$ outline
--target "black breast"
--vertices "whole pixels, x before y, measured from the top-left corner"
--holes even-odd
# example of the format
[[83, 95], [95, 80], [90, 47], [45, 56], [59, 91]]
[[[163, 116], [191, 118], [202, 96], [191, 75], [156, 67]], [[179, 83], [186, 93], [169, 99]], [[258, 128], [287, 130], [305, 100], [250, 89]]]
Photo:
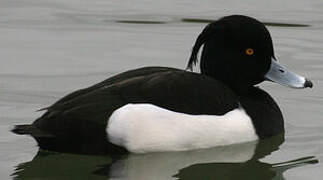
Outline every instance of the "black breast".
[[284, 132], [284, 123], [282, 114], [277, 104], [271, 96], [267, 93], [261, 89], [257, 87], [252, 87], [245, 93], [239, 96], [240, 101], [247, 113], [251, 118], [255, 127], [257, 135], [261, 138], [265, 138], [280, 134]]

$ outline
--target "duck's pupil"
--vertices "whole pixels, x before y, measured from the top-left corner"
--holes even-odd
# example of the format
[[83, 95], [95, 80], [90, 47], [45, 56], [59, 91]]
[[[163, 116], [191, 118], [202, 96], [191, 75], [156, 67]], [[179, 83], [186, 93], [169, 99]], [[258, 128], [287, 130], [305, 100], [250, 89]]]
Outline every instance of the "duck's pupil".
[[253, 55], [254, 54], [254, 50], [251, 48], [247, 48], [246, 50], [246, 54], [249, 55]]

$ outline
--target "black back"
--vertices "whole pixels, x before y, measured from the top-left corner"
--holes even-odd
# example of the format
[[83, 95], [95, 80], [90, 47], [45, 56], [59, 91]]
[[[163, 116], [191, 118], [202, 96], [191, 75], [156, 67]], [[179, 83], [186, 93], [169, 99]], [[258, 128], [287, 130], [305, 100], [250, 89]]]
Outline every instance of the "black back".
[[150, 103], [173, 111], [191, 114], [205, 114], [222, 115], [238, 107], [239, 103], [238, 98], [231, 90], [222, 83], [212, 78], [195, 73], [185, 71], [171, 68], [155, 67], [148, 67], [127, 72], [115, 77], [110, 78], [100, 83], [89, 88], [77, 91], [63, 98], [48, 108], [46, 113], [32, 124], [32, 125], [53, 136], [34, 135], [39, 145], [44, 149], [49, 149], [57, 151], [91, 153], [116, 153], [123, 148], [116, 147], [108, 141], [105, 130], [109, 117], [113, 111], [128, 103]]

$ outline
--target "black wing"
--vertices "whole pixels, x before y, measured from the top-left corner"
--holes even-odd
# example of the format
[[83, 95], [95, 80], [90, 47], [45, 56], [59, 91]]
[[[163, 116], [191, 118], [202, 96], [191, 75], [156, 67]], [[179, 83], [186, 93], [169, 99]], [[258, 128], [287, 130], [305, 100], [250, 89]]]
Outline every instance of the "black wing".
[[105, 130], [108, 119], [112, 112], [126, 104], [131, 103], [149, 103], [178, 112], [193, 114], [213, 114], [220, 115], [238, 107], [238, 100], [231, 90], [221, 83], [209, 77], [194, 73], [172, 68], [154, 67], [148, 67], [126, 72], [108, 79], [91, 87], [77, 91], [63, 98], [48, 108], [46, 113], [35, 121], [32, 125], [34, 130], [24, 133], [31, 134], [37, 141], [41, 148], [59, 151], [90, 153], [111, 152], [112, 146], [106, 138], [106, 134]]

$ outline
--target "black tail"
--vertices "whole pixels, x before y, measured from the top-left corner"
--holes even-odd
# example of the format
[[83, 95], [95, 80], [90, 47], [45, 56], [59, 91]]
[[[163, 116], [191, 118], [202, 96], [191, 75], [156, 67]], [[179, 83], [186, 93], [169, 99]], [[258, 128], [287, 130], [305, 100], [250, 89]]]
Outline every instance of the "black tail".
[[11, 131], [16, 134], [23, 135], [30, 135], [34, 137], [35, 138], [49, 137], [53, 137], [54, 136], [50, 134], [41, 130], [40, 130], [31, 124], [25, 124], [23, 125], [16, 125]]
[[31, 135], [37, 142], [40, 149], [61, 152], [75, 153], [86, 154], [113, 154], [117, 155], [120, 154], [124, 154], [128, 151], [121, 147], [117, 146], [111, 143], [109, 143], [105, 137], [104, 131], [95, 137], [103, 137], [94, 139], [96, 140], [90, 139], [85, 139], [90, 135], [85, 133], [84, 138], [82, 133], [75, 133], [61, 135], [59, 136], [51, 134], [36, 127], [32, 124], [26, 124], [24, 125], [16, 125], [11, 131], [16, 134], [25, 135]]

